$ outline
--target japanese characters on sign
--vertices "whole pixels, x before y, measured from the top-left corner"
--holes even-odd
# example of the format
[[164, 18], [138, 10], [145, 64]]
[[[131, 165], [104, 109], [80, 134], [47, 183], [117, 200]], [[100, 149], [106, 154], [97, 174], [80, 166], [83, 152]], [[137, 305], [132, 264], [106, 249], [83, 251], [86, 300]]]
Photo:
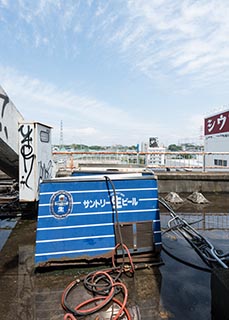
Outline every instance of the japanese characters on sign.
[[205, 135], [210, 135], [222, 133], [229, 132], [229, 111], [227, 111], [222, 113], [206, 118], [205, 121]]
[[[121, 192], [117, 192], [116, 195], [116, 199], [114, 195], [112, 195], [111, 201], [114, 209], [116, 204], [118, 210], [124, 207], [131, 206], [136, 206], [138, 205], [138, 201], [136, 197], [132, 197], [130, 198], [126, 196], [122, 193]], [[83, 201], [84, 208], [103, 208], [107, 205], [110, 205], [110, 200], [108, 199], [102, 198], [101, 198], [93, 200], [87, 199]]]
[[[109, 210], [111, 204], [114, 210], [116, 206], [118, 209], [136, 207], [138, 206], [140, 200], [135, 196], [131, 197], [126, 196], [124, 193], [118, 192], [115, 194], [117, 195], [111, 194], [111, 198], [109, 195], [98, 197], [95, 199], [85, 198], [81, 200], [83, 201], [78, 201], [78, 205], [83, 205], [83, 208], [87, 210], [92, 209], [100, 209], [104, 208], [104, 210]], [[73, 207], [73, 199], [71, 193], [63, 190], [54, 193], [50, 200], [50, 211], [52, 215], [56, 218], [60, 219], [68, 217], [72, 211]]]

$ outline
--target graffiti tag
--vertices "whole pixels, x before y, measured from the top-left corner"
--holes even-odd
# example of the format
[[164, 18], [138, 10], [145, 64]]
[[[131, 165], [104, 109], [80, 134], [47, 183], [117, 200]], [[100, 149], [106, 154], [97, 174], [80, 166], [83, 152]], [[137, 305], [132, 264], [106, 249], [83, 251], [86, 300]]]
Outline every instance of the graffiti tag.
[[[8, 96], [4, 95], [5, 94], [0, 94], [0, 99], [4, 100], [3, 101], [1, 115], [1, 119], [5, 118], [4, 117], [4, 114], [6, 107], [9, 102], [9, 100]], [[0, 131], [1, 133], [4, 127], [4, 131], [6, 139], [8, 139], [8, 131], [7, 126], [3, 126], [1, 121], [0, 124]]]
[[38, 177], [39, 181], [42, 180], [44, 180], [52, 177], [52, 169], [53, 167], [52, 160], [49, 160], [48, 164], [47, 165], [41, 161], [38, 162], [39, 170], [39, 175]]
[[27, 125], [27, 129], [24, 125], [20, 125], [19, 131], [22, 137], [21, 142], [21, 147], [20, 152], [23, 159], [23, 167], [24, 175], [21, 176], [21, 180], [20, 183], [30, 189], [32, 189], [28, 182], [32, 172], [35, 158], [35, 156], [33, 148], [33, 139], [32, 134], [34, 129], [29, 126], [31, 125]]

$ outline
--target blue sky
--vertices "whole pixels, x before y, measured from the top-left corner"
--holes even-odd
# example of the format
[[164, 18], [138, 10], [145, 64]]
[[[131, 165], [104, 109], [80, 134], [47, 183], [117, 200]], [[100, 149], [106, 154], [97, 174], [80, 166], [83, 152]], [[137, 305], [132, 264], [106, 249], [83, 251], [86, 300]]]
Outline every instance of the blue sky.
[[157, 136], [161, 144], [168, 145], [172, 143], [199, 141], [204, 118], [219, 110], [228, 109], [229, 93], [229, 1], [219, 0], [197, 1], [185, 0], [27, 0], [0, 0], [0, 41], [1, 45], [0, 58], [0, 83], [25, 119], [39, 121], [53, 126], [53, 143], [58, 143], [60, 135], [60, 122], [63, 121], [63, 135], [64, 143], [76, 143], [108, 145], [121, 144], [131, 145], [147, 141], [149, 137]]

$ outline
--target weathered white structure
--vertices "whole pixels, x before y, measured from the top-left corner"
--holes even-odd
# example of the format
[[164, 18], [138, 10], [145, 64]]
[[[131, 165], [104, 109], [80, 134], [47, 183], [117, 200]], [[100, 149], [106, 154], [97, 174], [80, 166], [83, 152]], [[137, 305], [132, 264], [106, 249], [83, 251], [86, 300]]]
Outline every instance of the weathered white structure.
[[19, 123], [18, 135], [19, 149], [19, 195], [20, 201], [29, 201], [33, 202], [38, 200], [38, 195], [40, 182], [46, 179], [51, 178], [55, 175], [54, 164], [52, 160], [51, 132], [51, 127], [37, 122], [24, 122]]
[[225, 167], [229, 166], [229, 155], [224, 154], [222, 153], [229, 152], [229, 110], [227, 110], [222, 112], [214, 114], [204, 119], [204, 148], [205, 152], [214, 152], [214, 155], [206, 155], [205, 163], [206, 167]]
[[51, 127], [37, 122], [27, 122], [20, 113], [0, 85], [0, 106], [1, 110], [0, 131], [0, 169], [19, 183], [19, 200], [25, 202], [33, 202], [38, 200], [40, 181], [45, 179], [54, 177], [55, 173], [54, 167], [54, 163], [52, 159], [51, 132]]
[[16, 108], [6, 93], [0, 85], [0, 109], [1, 113], [0, 120], [0, 169], [13, 178], [18, 179], [19, 169], [18, 146], [18, 125], [19, 121], [23, 121], [23, 117], [20, 113]]

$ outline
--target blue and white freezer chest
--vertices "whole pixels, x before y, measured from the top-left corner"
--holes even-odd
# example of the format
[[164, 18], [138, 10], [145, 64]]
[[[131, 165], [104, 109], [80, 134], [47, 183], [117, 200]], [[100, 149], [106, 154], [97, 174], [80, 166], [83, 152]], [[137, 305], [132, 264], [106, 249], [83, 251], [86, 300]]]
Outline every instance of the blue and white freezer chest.
[[35, 266], [42, 266], [49, 265], [53, 263], [74, 261], [87, 262], [111, 257], [113, 249], [120, 240], [120, 229], [122, 239], [136, 261], [149, 261], [156, 260], [160, 257], [161, 243], [160, 212], [159, 214], [157, 181], [153, 174], [118, 174], [110, 176], [111, 181], [105, 176], [94, 176], [52, 179], [41, 183], [36, 237]]

